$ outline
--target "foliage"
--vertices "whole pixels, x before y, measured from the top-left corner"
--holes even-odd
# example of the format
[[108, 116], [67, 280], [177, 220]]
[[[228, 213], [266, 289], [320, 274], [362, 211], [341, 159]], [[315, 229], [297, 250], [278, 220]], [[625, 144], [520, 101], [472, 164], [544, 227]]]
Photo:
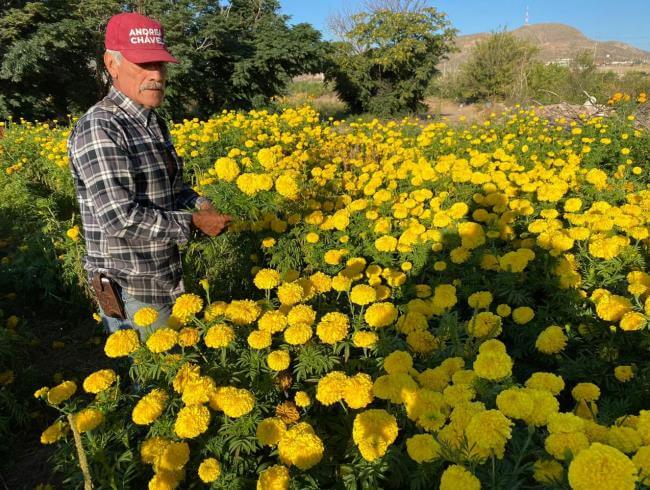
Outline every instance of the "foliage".
[[515, 97], [526, 92], [526, 82], [536, 48], [526, 41], [518, 39], [514, 34], [504, 31], [491, 34], [487, 39], [476, 44], [469, 59], [463, 66], [457, 80], [462, 99], [467, 101], [488, 100], [502, 100], [508, 97]]
[[335, 82], [337, 92], [353, 112], [369, 112], [380, 115], [390, 115], [421, 110], [425, 90], [430, 79], [437, 73], [436, 64], [450, 51], [455, 30], [450, 28], [445, 15], [433, 8], [423, 8], [416, 11], [394, 11], [387, 9], [380, 9], [354, 14], [344, 40], [334, 43], [326, 72], [326, 78]]
[[0, 13], [0, 117], [19, 116], [31, 119], [63, 118], [66, 114], [83, 112], [107, 93], [108, 77], [103, 65], [103, 32], [110, 16], [121, 11], [142, 11], [160, 21], [166, 29], [167, 42], [171, 50], [181, 61], [180, 65], [171, 67], [164, 113], [177, 118], [195, 115], [205, 117], [225, 107], [251, 107], [267, 103], [271, 97], [281, 93], [291, 77], [299, 74], [320, 71], [325, 48], [320, 39], [320, 33], [307, 24], [288, 25], [289, 17], [279, 13], [279, 3], [275, 0], [235, 0], [226, 5], [214, 0], [201, 0], [193, 2], [91, 0], [82, 2], [57, 0], [53, 1], [16, 2]]

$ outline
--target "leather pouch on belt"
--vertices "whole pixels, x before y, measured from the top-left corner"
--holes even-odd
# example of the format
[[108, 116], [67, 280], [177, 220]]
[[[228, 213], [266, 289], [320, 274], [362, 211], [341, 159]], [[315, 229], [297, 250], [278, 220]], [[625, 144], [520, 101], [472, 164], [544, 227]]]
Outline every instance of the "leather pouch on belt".
[[95, 273], [92, 277], [92, 286], [95, 292], [98, 302], [106, 316], [123, 320], [126, 319], [126, 316], [121, 295], [116, 285], [112, 280], [100, 273]]

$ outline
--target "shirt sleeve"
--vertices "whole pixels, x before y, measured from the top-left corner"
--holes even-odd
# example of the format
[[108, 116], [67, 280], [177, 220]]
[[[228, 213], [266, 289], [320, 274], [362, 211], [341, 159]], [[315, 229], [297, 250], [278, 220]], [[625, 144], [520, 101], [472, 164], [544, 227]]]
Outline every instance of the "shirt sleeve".
[[191, 213], [186, 211], [168, 211], [141, 205], [135, 201], [135, 188], [134, 169], [121, 133], [108, 122], [100, 119], [91, 119], [84, 122], [75, 131], [71, 149], [72, 161], [85, 185], [95, 210], [95, 217], [102, 231], [108, 236], [127, 239], [182, 243], [189, 239], [191, 231]]
[[184, 209], [186, 208], [193, 209], [197, 206], [197, 201], [201, 197], [187, 184], [183, 183], [181, 190], [176, 196], [176, 209]]

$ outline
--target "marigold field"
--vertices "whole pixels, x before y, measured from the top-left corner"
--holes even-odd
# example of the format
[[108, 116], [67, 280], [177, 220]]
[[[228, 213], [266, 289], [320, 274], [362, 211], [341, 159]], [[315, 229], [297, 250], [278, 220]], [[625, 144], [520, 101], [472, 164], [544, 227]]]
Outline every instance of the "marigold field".
[[[207, 121], [185, 121], [171, 127], [178, 153], [185, 158], [185, 177], [220, 210], [238, 218], [225, 236], [197, 239], [184, 249], [187, 293], [176, 300], [168, 327], [150, 333], [156, 310], [138, 311], [139, 330], [122, 330], [105, 339], [105, 360], [97, 360], [95, 373], [40, 388], [34, 395], [48, 406], [51, 425], [43, 427], [41, 443], [56, 446], [54, 460], [70, 489], [84, 485], [79, 459], [96, 488], [197, 488], [232, 489], [401, 488], [480, 489], [553, 488], [630, 490], [650, 486], [650, 276], [648, 269], [650, 237], [650, 135], [628, 115], [644, 99], [621, 100], [617, 117], [550, 121], [518, 108], [478, 124], [455, 127], [429, 119], [324, 121], [309, 107], [273, 114], [263, 111], [225, 112]], [[4, 187], [29, 193], [35, 182], [58, 194], [74, 198], [66, 151], [68, 127], [18, 121], [7, 124], [0, 147]], [[75, 215], [48, 221], [47, 230], [56, 245], [61, 278], [83, 289], [83, 233]], [[19, 247], [1, 259], [5, 272], [21, 260]]]

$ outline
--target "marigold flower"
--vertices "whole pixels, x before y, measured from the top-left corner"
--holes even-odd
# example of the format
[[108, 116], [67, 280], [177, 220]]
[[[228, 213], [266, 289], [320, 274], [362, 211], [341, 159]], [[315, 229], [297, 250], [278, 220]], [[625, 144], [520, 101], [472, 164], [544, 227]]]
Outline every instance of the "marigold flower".
[[480, 490], [481, 486], [480, 481], [475, 476], [462, 466], [454, 464], [448, 467], [442, 474], [440, 482], [440, 490], [456, 490], [460, 489], [467, 490]]
[[565, 347], [568, 341], [568, 339], [561, 328], [561, 327], [554, 325], [547, 327], [547, 328], [539, 334], [535, 344], [537, 350], [545, 354], [555, 354], [561, 352]]
[[102, 423], [104, 419], [103, 413], [97, 409], [91, 408], [87, 408], [80, 411], [73, 416], [74, 423], [80, 434], [94, 429]]
[[342, 400], [345, 394], [346, 386], [349, 378], [342, 371], [332, 371], [320, 379], [317, 386], [316, 399], [324, 405], [328, 406]]
[[158, 353], [166, 352], [176, 345], [178, 340], [178, 333], [174, 330], [170, 328], [163, 328], [154, 331], [149, 337], [146, 342], [146, 346], [151, 352]]
[[205, 458], [199, 466], [198, 471], [199, 478], [205, 483], [210, 483], [217, 480], [221, 474], [221, 466], [218, 460], [214, 458]]
[[364, 314], [364, 318], [369, 327], [378, 328], [389, 326], [396, 321], [398, 314], [398, 310], [391, 302], [379, 302], [371, 305], [367, 308]]
[[356, 332], [352, 336], [352, 341], [354, 346], [360, 348], [368, 348], [372, 347], [376, 344], [378, 340], [378, 335], [374, 332], [361, 330]]
[[109, 388], [117, 379], [116, 373], [111, 369], [102, 369], [104, 370], [99, 370], [87, 376], [83, 383], [83, 389], [88, 393], [97, 394]]
[[113, 358], [126, 356], [137, 350], [140, 346], [140, 341], [137, 332], [131, 329], [122, 329], [113, 333], [107, 338], [104, 349], [107, 356]]
[[253, 282], [258, 289], [269, 290], [274, 288], [279, 285], [281, 280], [279, 272], [275, 270], [271, 269], [261, 269], [256, 274]]
[[220, 387], [211, 395], [210, 402], [210, 407], [216, 410], [223, 411], [226, 416], [233, 418], [238, 418], [251, 412], [255, 404], [255, 399], [252, 393], [247, 390], [234, 387]]
[[223, 348], [228, 346], [235, 338], [235, 333], [231, 326], [224, 324], [216, 324], [208, 329], [205, 335], [204, 340], [207, 347], [214, 348]]
[[270, 369], [277, 371], [283, 371], [289, 367], [291, 358], [288, 352], [283, 350], [276, 350], [269, 353], [267, 357], [267, 363]]
[[172, 316], [177, 318], [183, 323], [187, 323], [191, 317], [200, 312], [203, 306], [203, 300], [195, 294], [187, 293], [188, 294], [183, 294], [177, 298], [172, 308]]
[[284, 433], [286, 432], [287, 428], [286, 424], [279, 417], [265, 418], [257, 425], [256, 436], [262, 445], [272, 446], [277, 444]]
[[261, 472], [256, 485], [256, 490], [289, 490], [290, 477], [288, 467], [281, 465], [274, 465]]
[[396, 418], [383, 409], [371, 409], [360, 413], [355, 418], [353, 424], [353, 440], [358, 447], [362, 457], [368, 461], [373, 461], [384, 455], [391, 444], [396, 440], [398, 433], [398, 428]]
[[40, 439], [41, 444], [51, 444], [61, 439], [64, 435], [68, 428], [67, 424], [61, 420], [58, 420], [51, 425], [42, 432]]
[[348, 377], [346, 382], [344, 385], [343, 400], [347, 403], [350, 408], [355, 409], [363, 408], [372, 402], [374, 397], [372, 393], [373, 383], [372, 379], [368, 374], [362, 373], [358, 373], [351, 377]]
[[209, 409], [203, 405], [192, 405], [181, 408], [177, 416], [174, 426], [174, 430], [176, 435], [181, 438], [193, 438], [198, 436], [207, 430], [211, 417]]
[[48, 403], [53, 405], [57, 405], [67, 400], [73, 396], [77, 389], [77, 384], [73, 381], [64, 381], [58, 385], [48, 390], [46, 394], [47, 399]]
[[429, 434], [417, 434], [406, 440], [407, 452], [410, 458], [419, 463], [430, 462], [440, 457], [440, 444]]
[[588, 449], [586, 448], [574, 457], [569, 467], [568, 477], [572, 490], [590, 490], [596, 488], [604, 490], [634, 490], [637, 479], [637, 470], [633, 462], [617, 449], [598, 443], [593, 443]]
[[132, 410], [132, 418], [133, 422], [139, 425], [149, 425], [159, 417], [163, 413], [168, 399], [168, 395], [164, 390], [158, 389], [154, 389], [141, 398]]
[[136, 326], [141, 327], [147, 327], [151, 325], [157, 321], [159, 314], [155, 308], [151, 307], [144, 307], [137, 310], [133, 317], [133, 320]]
[[545, 485], [558, 485], [562, 482], [564, 474], [564, 467], [558, 462], [554, 460], [537, 460], [532, 467], [534, 471], [533, 476], [536, 481]]
[[302, 422], [293, 426], [284, 433], [281, 437], [278, 444], [278, 452], [280, 459], [284, 464], [297, 466], [300, 470], [307, 470], [319, 463], [322, 458], [324, 450], [324, 446], [322, 441], [315, 433], [311, 425]]

